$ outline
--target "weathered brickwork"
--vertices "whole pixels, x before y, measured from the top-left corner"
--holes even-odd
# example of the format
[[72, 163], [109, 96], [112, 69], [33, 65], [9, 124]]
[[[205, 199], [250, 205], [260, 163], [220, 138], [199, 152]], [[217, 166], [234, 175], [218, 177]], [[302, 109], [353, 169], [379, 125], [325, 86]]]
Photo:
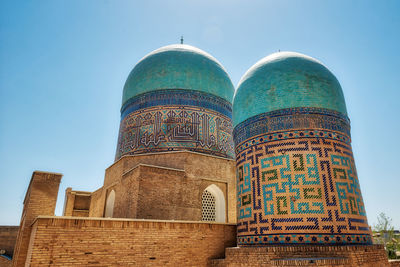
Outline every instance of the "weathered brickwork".
[[390, 267], [400, 267], [400, 260], [389, 260]]
[[91, 192], [79, 191], [72, 190], [72, 188], [68, 188], [66, 189], [65, 198], [65, 203], [64, 207], [63, 216], [68, 216], [87, 217], [89, 216], [89, 212], [91, 201]]
[[14, 252], [13, 262], [13, 266], [24, 266], [28, 252], [28, 248], [31, 237], [31, 233], [32, 229], [31, 224], [33, 223], [37, 216], [44, 215], [53, 216], [55, 209], [60, 181], [62, 176], [61, 174], [34, 171], [25, 197], [23, 210]]
[[222, 98], [202, 92], [190, 90], [159, 90], [142, 94], [131, 99], [121, 108], [121, 122], [116, 157], [116, 161], [124, 155], [182, 150], [188, 150], [230, 158], [234, 158], [232, 134], [232, 108], [230, 103]]
[[[238, 245], [280, 244], [372, 244], [371, 237], [357, 176], [350, 141], [348, 120], [335, 112], [312, 108], [302, 109], [298, 108], [272, 112], [251, 118], [235, 128], [237, 171]], [[244, 140], [241, 144], [237, 140]]]
[[227, 224], [219, 224], [161, 221], [145, 221], [114, 219], [60, 218], [52, 217], [50, 218], [38, 218], [33, 225], [33, 234], [28, 262], [32, 266], [153, 266], [208, 266], [211, 259], [223, 257], [225, 248], [235, 246], [236, 226]]
[[12, 265], [12, 260], [9, 258], [5, 256], [1, 255], [0, 256], [0, 267], [11, 267]]
[[[184, 220], [201, 221], [201, 197], [204, 190], [211, 185], [216, 185], [222, 193], [226, 203], [225, 207], [226, 213], [225, 222], [236, 223], [236, 214], [235, 197], [236, 193], [235, 180], [235, 164], [234, 160], [188, 151], [158, 153], [124, 156], [107, 169], [103, 187], [90, 194], [90, 205], [83, 202], [85, 210], [89, 206], [88, 217], [105, 217], [105, 208], [108, 197], [111, 191], [115, 191], [115, 198], [112, 218], [126, 218], [174, 220]], [[87, 212], [79, 215], [74, 208], [77, 204], [75, 200], [75, 195], [80, 192], [67, 189], [64, 216], [87, 216]]]
[[211, 266], [216, 267], [233, 267], [244, 266], [248, 267], [265, 266], [321, 266], [328, 267], [332, 266], [343, 267], [347, 267], [351, 266], [356, 267], [390, 267], [383, 245], [365, 245], [343, 246], [325, 246], [311, 245], [307, 246], [297, 245], [287, 246], [277, 245], [275, 246], [251, 247], [245, 247], [227, 248], [225, 254], [225, 259], [212, 260]]
[[14, 248], [16, 241], [19, 228], [18, 226], [0, 226], [0, 250], [4, 250], [5, 252], [4, 254], [8, 256], [12, 256], [14, 251]]
[[[129, 156], [125, 156], [107, 169], [103, 189], [95, 194], [100, 198], [91, 197], [97, 204], [91, 204], [91, 213], [93, 208], [104, 207], [108, 195], [113, 189], [116, 194], [115, 200], [114, 217], [126, 218], [192, 220], [201, 220], [201, 196], [205, 188], [212, 184], [216, 184], [225, 195], [227, 215], [226, 221], [236, 223], [236, 210], [235, 197], [236, 193], [235, 182], [235, 164], [234, 160], [187, 151], [177, 152], [158, 153]], [[96, 212], [97, 216], [103, 217], [103, 213]]]

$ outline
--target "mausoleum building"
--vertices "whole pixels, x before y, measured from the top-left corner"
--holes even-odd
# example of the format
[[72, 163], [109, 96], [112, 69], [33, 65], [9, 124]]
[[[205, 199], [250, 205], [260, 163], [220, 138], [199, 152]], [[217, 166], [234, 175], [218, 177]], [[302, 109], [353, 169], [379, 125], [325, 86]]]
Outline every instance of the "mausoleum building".
[[351, 147], [350, 124], [341, 87], [334, 75], [321, 63], [310, 57], [298, 53], [288, 52], [279, 52], [266, 57], [249, 69], [240, 82], [234, 99], [234, 133], [236, 148], [238, 203], [238, 244], [249, 245], [290, 243], [295, 244], [371, 244], [371, 231], [368, 225]]
[[123, 91], [120, 125], [115, 160], [105, 171], [103, 186], [93, 192], [66, 189], [63, 216], [53, 216], [62, 174], [37, 171], [33, 173], [24, 202], [24, 207], [18, 231], [0, 227], [0, 249], [7, 248], [7, 257], [0, 257], [0, 266], [269, 266], [390, 266], [382, 246], [373, 245], [351, 147], [350, 124], [342, 89], [337, 79], [324, 64], [308, 56], [292, 52], [277, 52], [259, 61], [244, 74], [236, 91], [224, 67], [213, 56], [195, 47], [181, 44], [162, 47], [152, 52], [139, 61], [128, 76]]

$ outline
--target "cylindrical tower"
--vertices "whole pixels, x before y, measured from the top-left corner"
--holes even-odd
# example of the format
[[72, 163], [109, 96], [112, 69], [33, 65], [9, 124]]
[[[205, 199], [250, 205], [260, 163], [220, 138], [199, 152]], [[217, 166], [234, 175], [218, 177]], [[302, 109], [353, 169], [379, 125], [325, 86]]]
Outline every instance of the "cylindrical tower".
[[295, 52], [279, 52], [266, 57], [250, 68], [240, 81], [234, 99], [234, 137], [237, 167], [238, 246], [281, 244], [371, 244], [371, 233], [368, 225], [351, 147], [350, 124], [341, 87], [334, 75], [320, 62], [310, 57]]
[[170, 45], [156, 50], [144, 57], [132, 70], [124, 86], [121, 114], [121, 120], [116, 159], [117, 160], [126, 155], [160, 152], [189, 150], [229, 158], [234, 158], [234, 152], [232, 134], [232, 103], [234, 88], [229, 77], [220, 63], [210, 55], [200, 49], [187, 45]]

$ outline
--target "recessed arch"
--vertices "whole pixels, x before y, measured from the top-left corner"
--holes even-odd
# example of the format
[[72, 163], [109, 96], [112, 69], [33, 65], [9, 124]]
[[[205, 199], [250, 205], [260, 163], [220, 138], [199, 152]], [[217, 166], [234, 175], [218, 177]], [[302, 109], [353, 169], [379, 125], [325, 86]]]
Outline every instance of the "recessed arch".
[[105, 216], [106, 217], [113, 217], [113, 213], [115, 198], [115, 192], [113, 189], [108, 196], [106, 203]]
[[213, 221], [222, 223], [226, 222], [226, 205], [224, 193], [222, 191], [217, 185], [211, 184], [203, 191], [202, 196], [202, 221]]

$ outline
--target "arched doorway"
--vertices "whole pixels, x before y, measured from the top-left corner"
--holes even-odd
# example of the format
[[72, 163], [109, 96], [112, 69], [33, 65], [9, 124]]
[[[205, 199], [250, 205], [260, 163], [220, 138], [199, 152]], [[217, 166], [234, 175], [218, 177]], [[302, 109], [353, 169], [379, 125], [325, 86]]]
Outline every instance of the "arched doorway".
[[113, 217], [113, 213], [115, 197], [115, 192], [113, 189], [108, 196], [106, 203], [105, 216], [106, 217]]
[[224, 194], [219, 187], [214, 184], [212, 184], [205, 189], [202, 194], [202, 221], [207, 221], [222, 222], [222, 223], [226, 221], [226, 206]]

